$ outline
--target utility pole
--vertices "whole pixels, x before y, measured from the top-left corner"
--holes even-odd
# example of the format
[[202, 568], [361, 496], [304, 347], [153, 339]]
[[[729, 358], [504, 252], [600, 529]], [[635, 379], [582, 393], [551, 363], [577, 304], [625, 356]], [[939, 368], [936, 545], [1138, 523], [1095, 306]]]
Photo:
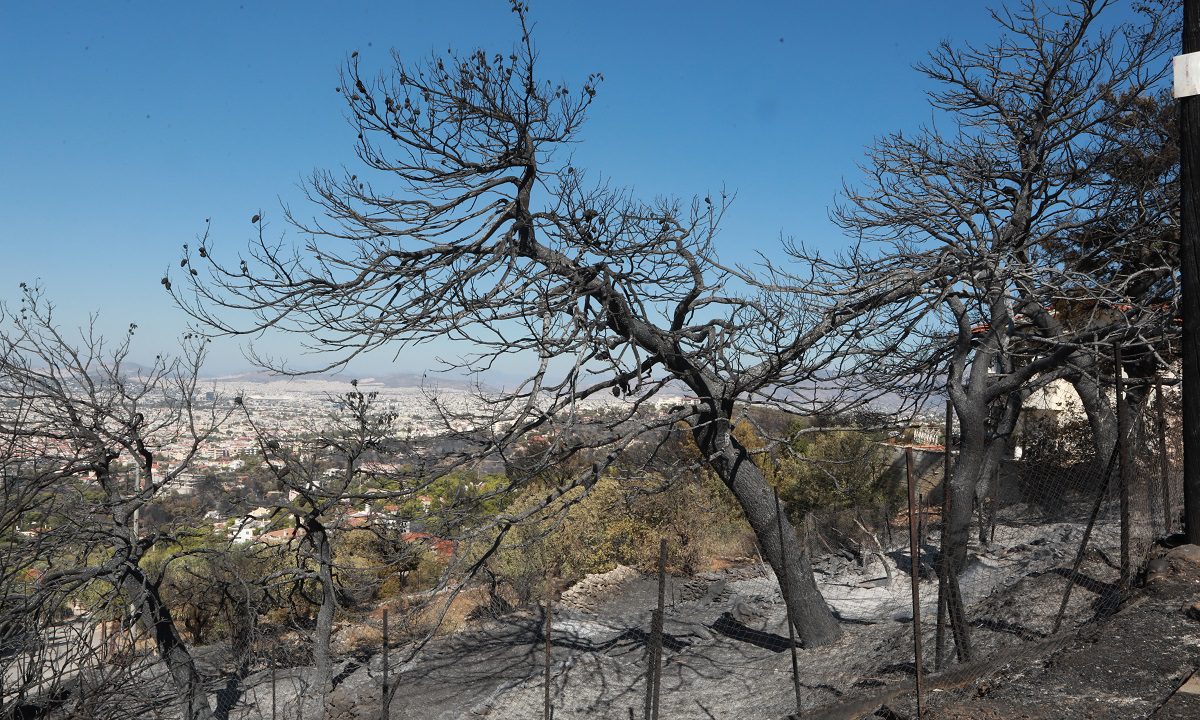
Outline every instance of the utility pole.
[[1183, 416], [1185, 532], [1189, 543], [1200, 544], [1200, 256], [1200, 200], [1196, 184], [1197, 174], [1200, 169], [1200, 0], [1185, 0], [1182, 45], [1183, 54], [1175, 58], [1175, 96], [1178, 100], [1181, 162], [1181, 223], [1180, 246], [1183, 330]]

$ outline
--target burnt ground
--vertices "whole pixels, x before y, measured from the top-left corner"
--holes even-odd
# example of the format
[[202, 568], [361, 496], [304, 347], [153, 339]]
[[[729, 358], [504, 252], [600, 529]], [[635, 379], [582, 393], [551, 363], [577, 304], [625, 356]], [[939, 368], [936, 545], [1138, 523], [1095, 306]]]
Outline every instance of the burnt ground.
[[[929, 720], [1024, 718], [1200, 718], [1199, 696], [1177, 691], [1200, 664], [1200, 620], [1190, 606], [1200, 600], [1200, 547], [1157, 551], [1167, 559], [1133, 592], [1117, 593], [1119, 528], [1111, 519], [1098, 523], [1079, 573], [1069, 571], [1083, 531], [1080, 518], [1032, 522], [1024, 510], [1002, 519], [988, 547], [972, 546], [971, 561], [961, 575], [977, 661], [933, 672], [937, 582], [929, 567], [936, 554], [937, 538], [930, 538], [921, 587]], [[783, 718], [795, 710], [788, 632], [775, 578], [759, 561], [688, 577], [675, 575], [668, 580], [661, 710], [663, 720], [690, 718]], [[842, 621], [843, 637], [831, 646], [798, 650], [803, 717], [836, 720], [914, 717], [911, 605], [907, 552], [900, 550], [861, 565], [833, 555], [814, 561], [820, 589]], [[394, 649], [389, 674], [393, 718], [519, 720], [542, 716], [545, 688], [545, 617], [536, 608], [470, 624], [463, 630], [434, 640], [409, 661], [402, 661], [405, 648]], [[556, 720], [642, 717], [649, 618], [657, 596], [655, 579], [627, 568], [588, 578], [564, 594], [554, 611], [551, 658], [551, 699]], [[221, 720], [318, 717], [321, 700], [312, 694], [311, 669], [301, 664], [272, 672], [262, 667], [240, 682], [220, 680], [220, 657], [209, 659], [201, 648], [197, 658], [221, 686]], [[327, 699], [333, 720], [379, 718], [383, 659], [377, 654], [341, 660], [333, 696]], [[1050, 636], [1054, 616], [1066, 586], [1074, 586], [1062, 633]]]
[[[994, 544], [976, 550], [962, 576], [977, 662], [932, 672], [937, 582], [929, 572], [921, 588], [928, 683], [926, 719], [943, 720], [1010, 718], [1082, 718], [1193, 717], [1187, 693], [1165, 702], [1195, 668], [1200, 654], [1200, 623], [1180, 609], [1200, 599], [1200, 563], [1190, 564], [1181, 549], [1140, 589], [1122, 595], [1116, 591], [1118, 531], [1112, 523], [1098, 525], [1091, 550], [1075, 577], [1068, 571], [1081, 533], [1079, 523], [1011, 523], [998, 526]], [[668, 580], [661, 718], [783, 718], [795, 709], [787, 631], [774, 577], [758, 563]], [[861, 567], [833, 556], [815, 563], [822, 591], [843, 621], [844, 638], [829, 647], [799, 650], [803, 717], [848, 720], [879, 717], [911, 718], [915, 715], [907, 554], [889, 553], [893, 581], [888, 584], [883, 565]], [[554, 610], [550, 696], [557, 719], [642, 717], [647, 637], [657, 590], [653, 579], [626, 567], [590, 578], [566, 593]], [[516, 720], [542, 716], [544, 697], [544, 616], [538, 610], [513, 613], [433, 642], [419, 657], [392, 671], [394, 718]], [[377, 655], [364, 665], [346, 664], [331, 704], [338, 720], [379, 717], [380, 671]], [[262, 718], [265, 686], [249, 687], [239, 718]], [[1062, 634], [1050, 636], [1054, 615], [1068, 581], [1075, 585]], [[295, 716], [295, 694], [280, 693], [284, 717]], [[1125, 598], [1118, 613], [1110, 614], [1118, 597]]]
[[1182, 720], [1200, 718], [1200, 677], [1191, 679], [1200, 667], [1200, 546], [1182, 546], [1160, 554], [1168, 562], [1156, 564], [1145, 585], [1113, 615], [1086, 627], [1062, 647], [1026, 656], [985, 677], [948, 692], [933, 692], [926, 717], [930, 720], [988, 720], [992, 719], [1045, 720], [1068, 718]]
[[[1160, 550], [1144, 585], [1129, 596], [1113, 614], [1086, 624], [1074, 633], [1013, 647], [978, 663], [961, 666], [927, 677], [924, 720], [1057, 720], [1078, 718], [1179, 720], [1200, 718], [1200, 573], [1200, 547], [1187, 545], [1168, 551]], [[915, 717], [915, 701], [910, 680], [875, 695], [831, 704], [804, 716], [812, 718], [891, 718], [897, 720]]]
[[[961, 573], [977, 662], [932, 672], [937, 581], [929, 571], [921, 585], [929, 719], [1074, 718], [1195, 718], [1194, 696], [1174, 693], [1200, 662], [1200, 623], [1182, 610], [1200, 599], [1200, 548], [1193, 564], [1184, 549], [1173, 550], [1165, 567], [1133, 593], [1116, 593], [1119, 534], [1116, 523], [1098, 523], [1091, 548], [1076, 576], [1069, 569], [1082, 532], [1079, 520], [1054, 523], [1009, 521], [998, 526], [994, 543], [973, 549], [971, 564]], [[775, 579], [760, 563], [668, 580], [661, 718], [783, 718], [795, 710], [787, 629]], [[834, 556], [815, 562], [820, 588], [843, 622], [844, 637], [829, 647], [799, 650], [803, 717], [848, 720], [915, 717], [908, 554], [895, 552], [864, 567]], [[590, 577], [564, 595], [554, 612], [551, 659], [551, 699], [557, 720], [642, 717], [649, 615], [657, 596], [654, 579], [624, 567], [611, 573]], [[542, 715], [544, 696], [544, 616], [536, 609], [481, 622], [429, 644], [416, 659], [392, 668], [393, 718], [523, 720]], [[344, 664], [331, 703], [335, 720], [379, 718], [380, 657]], [[317, 701], [304, 691], [304, 667], [277, 687], [281, 718], [300, 715], [315, 715]], [[269, 718], [269, 686], [261, 675], [250, 679], [230, 720]], [[1062, 634], [1049, 635], [1066, 584], [1075, 584]], [[932, 562], [937, 543], [931, 541], [926, 562]]]

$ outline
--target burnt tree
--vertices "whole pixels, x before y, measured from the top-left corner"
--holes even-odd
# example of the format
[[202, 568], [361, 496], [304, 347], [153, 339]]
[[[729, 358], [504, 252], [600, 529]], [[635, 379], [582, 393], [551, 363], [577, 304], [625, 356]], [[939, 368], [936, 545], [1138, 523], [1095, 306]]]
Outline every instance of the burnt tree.
[[1110, 1], [1074, 0], [1049, 5], [1031, 2], [992, 12], [1000, 39], [984, 47], [941, 45], [918, 69], [936, 84], [929, 97], [938, 125], [885, 136], [869, 150], [862, 186], [847, 189], [835, 218], [848, 230], [878, 242], [876, 255], [885, 264], [942, 269], [921, 291], [929, 303], [916, 306], [894, 334], [905, 338], [909, 351], [897, 360], [889, 355], [882, 376], [905, 385], [920, 377], [927, 387], [941, 374], [961, 427], [960, 457], [951, 480], [956, 500], [948, 525], [951, 566], [960, 569], [966, 556], [972, 501], [984, 493], [994, 465], [1003, 457], [1028, 392], [1059, 377], [1074, 383], [1085, 403], [1102, 456], [1115, 438], [1115, 419], [1104, 389], [1113, 376], [1104, 361], [1113, 342], [1139, 343], [1161, 363], [1164, 334], [1171, 333], [1174, 303], [1169, 202], [1160, 187], [1170, 176], [1169, 160], [1133, 164], [1137, 154], [1159, 151], [1129, 125], [1152, 101], [1165, 72], [1173, 3], [1147, 4], [1134, 21], [1107, 22]]
[[[151, 550], [169, 546], [190, 534], [177, 523], [152, 524], [141, 520], [142, 512], [162, 499], [226, 416], [213, 404], [200, 401], [198, 375], [204, 343], [191, 344], [181, 358], [158, 357], [149, 368], [136, 368], [128, 358], [136, 325], [130, 325], [127, 336], [107, 345], [92, 325], [73, 332], [57, 325], [52, 306], [37, 288], [22, 285], [22, 300], [16, 308], [0, 307], [0, 430], [4, 492], [0, 504], [5, 542], [0, 551], [4, 597], [15, 597], [18, 577], [25, 577], [19, 607], [7, 607], [4, 613], [15, 620], [24, 614], [36, 636], [54, 638], [57, 608], [84, 595], [91, 596], [96, 618], [115, 614], [141, 629], [152, 642], [192, 720], [212, 717], [201, 673], [160, 589], [169, 561], [156, 565], [146, 561]], [[83, 637], [65, 642], [53, 669], [52, 687], [89, 664], [106, 662], [104, 651]], [[165, 448], [173, 447], [172, 468], [160, 471], [158, 461]], [[0, 662], [7, 676], [10, 665], [31, 659], [20, 651]], [[129, 677], [128, 688], [107, 688], [124, 692], [141, 686], [145, 680]]]
[[[602, 77], [593, 74], [578, 89], [541, 80], [523, 5], [513, 6], [521, 37], [511, 52], [437, 55], [416, 64], [395, 56], [392, 69], [373, 78], [361, 70], [357, 52], [346, 62], [339, 87], [356, 133], [361, 170], [315, 173], [306, 187], [321, 216], [310, 220], [289, 209], [288, 221], [309, 240], [296, 247], [268, 238], [260, 215], [253, 218], [259, 233], [241, 257], [218, 260], [206, 230], [198, 247], [185, 248], [183, 283], [164, 282], [179, 303], [210, 332], [244, 336], [270, 329], [301, 334], [326, 358], [321, 368], [340, 367], [362, 352], [384, 346], [405, 348], [443, 337], [463, 341], [465, 356], [444, 361], [447, 369], [485, 374], [501, 356], [523, 356], [535, 370], [508, 392], [480, 395], [477, 413], [446, 413], [446, 432], [456, 432], [479, 453], [499, 453], [509, 459], [522, 439], [535, 432], [552, 438], [532, 464], [544, 467], [586, 455], [585, 469], [548, 494], [546, 507], [579, 488], [589, 489], [623, 448], [648, 429], [688, 425], [705, 464], [735, 496], [776, 574], [789, 580], [783, 593], [804, 645], [822, 645], [839, 637], [838, 626], [816, 587], [804, 548], [786, 519], [781, 548], [772, 490], [752, 455], [731, 433], [739, 409], [759, 402], [808, 407], [797, 399], [818, 375], [828, 384], [846, 327], [870, 324], [872, 309], [916, 282], [871, 285], [853, 298], [827, 298], [725, 265], [717, 257], [715, 237], [731, 198], [722, 195], [644, 203], [627, 191], [590, 180], [568, 157]], [[585, 427], [580, 402], [611, 393], [621, 399], [602, 420]], [[650, 400], [677, 386], [686, 388], [687, 402], [651, 413]], [[500, 531], [522, 518], [496, 517]], [[286, 372], [295, 370], [260, 357], [260, 362]]]

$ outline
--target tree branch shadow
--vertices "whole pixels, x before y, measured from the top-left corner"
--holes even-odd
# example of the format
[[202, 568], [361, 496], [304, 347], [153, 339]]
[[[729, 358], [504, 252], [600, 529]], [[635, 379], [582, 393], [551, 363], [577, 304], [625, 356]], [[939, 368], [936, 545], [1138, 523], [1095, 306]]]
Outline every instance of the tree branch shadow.
[[790, 639], [776, 634], [753, 629], [735, 619], [729, 612], [724, 612], [710, 627], [713, 631], [732, 639], [750, 644], [777, 653], [789, 649], [793, 644]]

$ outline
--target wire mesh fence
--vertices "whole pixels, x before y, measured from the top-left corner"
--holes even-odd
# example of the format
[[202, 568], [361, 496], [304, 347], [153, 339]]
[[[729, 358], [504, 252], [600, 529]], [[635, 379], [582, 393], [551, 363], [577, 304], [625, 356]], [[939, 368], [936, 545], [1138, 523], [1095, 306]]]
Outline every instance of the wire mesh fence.
[[[966, 654], [953, 634], [928, 637], [938, 648], [921, 692], [907, 684], [883, 702], [900, 717], [948, 718], [971, 717], [983, 712], [971, 704], [989, 690], [989, 679], [1008, 665], [1027, 665], [1031, 659], [1048, 657], [1074, 640], [1080, 630], [1112, 614], [1135, 595], [1155, 546], [1180, 527], [1182, 468], [1179, 436], [1168, 420], [1179, 417], [1178, 409], [1169, 407], [1173, 396], [1155, 381], [1123, 394], [1114, 446], [1108, 457], [1084, 450], [1090, 444], [1064, 436], [1087, 430], [1086, 422], [1075, 428], [1052, 425], [1026, 427], [1024, 434], [1025, 455], [1000, 463], [990, 485], [977, 498], [977, 533], [970, 548], [974, 561], [959, 574], [964, 586]], [[941, 604], [936, 609], [923, 604], [921, 614], [943, 625]], [[1092, 711], [1086, 698], [1075, 708], [1081, 715]], [[944, 587], [930, 590], [936, 598], [945, 595]], [[1143, 716], [1130, 706], [1127, 717]], [[998, 582], [981, 581], [991, 573]]]

